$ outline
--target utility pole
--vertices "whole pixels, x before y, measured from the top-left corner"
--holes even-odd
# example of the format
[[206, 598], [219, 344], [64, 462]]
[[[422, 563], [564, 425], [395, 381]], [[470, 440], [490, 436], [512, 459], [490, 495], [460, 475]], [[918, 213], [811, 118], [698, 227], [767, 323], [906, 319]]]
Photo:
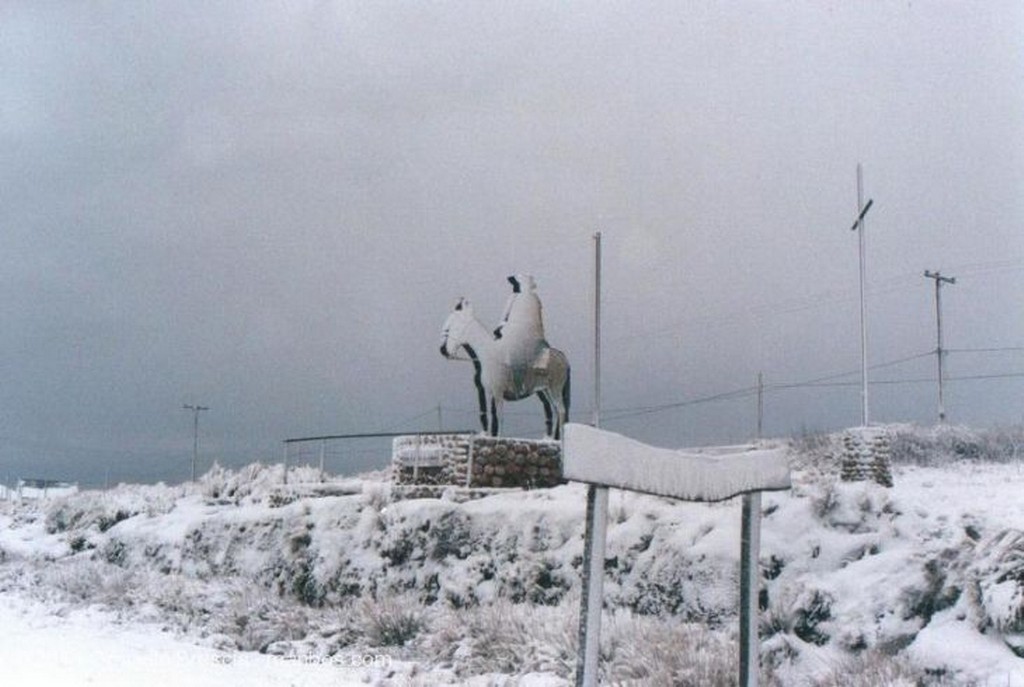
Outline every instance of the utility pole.
[[935, 296], [937, 331], [937, 346], [936, 350], [937, 360], [938, 392], [938, 420], [940, 424], [945, 423], [946, 419], [943, 390], [944, 382], [944, 360], [945, 352], [943, 346], [942, 313], [941, 306], [941, 288], [943, 283], [956, 284], [956, 277], [943, 277], [939, 271], [932, 272], [926, 269], [924, 276], [935, 281]]
[[198, 452], [198, 434], [199, 412], [209, 410], [209, 407], [197, 405], [185, 404], [182, 408], [193, 411], [194, 421], [194, 437], [193, 454], [191, 466], [191, 479], [194, 483], [196, 479], [196, 471]]
[[756, 438], [760, 441], [763, 437], [763, 422], [764, 400], [764, 381], [762, 372], [758, 372], [757, 385], [757, 427]]
[[862, 425], [867, 426], [869, 422], [868, 377], [867, 335], [867, 325], [865, 292], [866, 288], [865, 245], [865, 231], [864, 218], [874, 202], [870, 199], [864, 205], [863, 194], [862, 166], [858, 163], [857, 172], [858, 216], [851, 229], [858, 232], [859, 246], [860, 315], [861, 348], [862, 406]]
[[602, 236], [600, 230], [593, 235], [595, 246], [595, 273], [594, 328], [594, 400], [593, 423], [595, 427], [600, 428], [601, 400], [601, 273], [602, 263], [601, 246]]
[[[604, 560], [608, 513], [609, 487], [590, 483], [587, 488], [586, 527], [583, 568], [583, 583], [578, 637], [581, 658], [577, 665], [575, 685], [579, 687], [596, 687], [598, 683], [600, 644], [600, 621], [603, 603]], [[600, 427], [601, 404], [600, 369], [601, 355], [601, 231], [593, 234], [595, 263], [594, 338], [594, 400], [593, 427]]]

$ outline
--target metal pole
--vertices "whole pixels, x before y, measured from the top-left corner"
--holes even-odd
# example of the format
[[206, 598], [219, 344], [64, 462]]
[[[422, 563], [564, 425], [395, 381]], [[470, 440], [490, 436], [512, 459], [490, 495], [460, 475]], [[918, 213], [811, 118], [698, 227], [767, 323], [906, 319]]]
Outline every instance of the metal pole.
[[942, 313], [941, 304], [941, 288], [943, 283], [956, 284], [956, 277], [943, 277], [939, 271], [933, 272], [926, 270], [923, 276], [935, 280], [935, 296], [937, 331], [937, 346], [936, 350], [937, 360], [938, 392], [938, 420], [940, 424], [945, 423], [946, 417], [944, 402], [944, 363], [945, 351], [943, 345]]
[[759, 371], [758, 375], [757, 398], [757, 428], [756, 437], [759, 441], [763, 436], [763, 417], [764, 403], [763, 398], [764, 390], [763, 373]]
[[601, 247], [602, 235], [599, 230], [593, 236], [595, 244], [595, 289], [594, 312], [594, 404], [593, 423], [594, 427], [600, 427], [601, 399], [601, 274], [602, 260]]
[[194, 416], [194, 438], [193, 453], [191, 465], [191, 481], [196, 481], [196, 477], [198, 450], [198, 425], [200, 412], [210, 410], [206, 407], [197, 405], [185, 404], [183, 408], [192, 411]]
[[325, 466], [326, 439], [322, 439], [321, 442], [319, 457], [319, 467], [320, 481], [324, 482]]
[[862, 425], [867, 426], [869, 421], [868, 370], [868, 357], [867, 348], [868, 344], [866, 306], [866, 267], [865, 263], [866, 245], [864, 219], [873, 202], [869, 200], [865, 206], [863, 198], [863, 183], [862, 166], [858, 162], [857, 172], [858, 217], [851, 229], [858, 231], [859, 259], [860, 324], [861, 342], [861, 367], [862, 387], [861, 391], [862, 405]]
[[415, 456], [413, 466], [413, 484], [418, 484], [418, 470], [420, 462], [420, 457], [422, 438], [421, 434], [416, 434], [416, 446], [414, 456]]
[[936, 273], [935, 286], [936, 314], [937, 328], [937, 366], [938, 388], [938, 415], [940, 424], [945, 423], [946, 417], [944, 405], [944, 353], [942, 332], [941, 307], [941, 288], [942, 280]]
[[[600, 626], [603, 603], [603, 585], [609, 491], [607, 487], [590, 484], [587, 491], [586, 525], [581, 604], [578, 641], [580, 654], [577, 664], [576, 687], [595, 687], [598, 683], [600, 648]], [[596, 232], [593, 236], [595, 242], [594, 359], [595, 378], [593, 423], [595, 427], [600, 427], [601, 401], [600, 372], [601, 306], [601, 232]]]
[[289, 458], [289, 443], [285, 441], [284, 445], [283, 460], [283, 484], [287, 484], [287, 477]]
[[757, 687], [759, 670], [758, 603], [760, 528], [761, 492], [753, 492], [742, 496], [741, 555], [740, 584], [740, 687]]
[[598, 686], [600, 649], [600, 627], [603, 604], [603, 585], [609, 488], [590, 484], [587, 493], [587, 511], [583, 577], [583, 586], [579, 632], [579, 649], [581, 654], [577, 664], [576, 687], [594, 687]]
[[193, 454], [191, 466], [191, 479], [194, 483], [196, 479], [198, 449], [198, 424], [199, 412], [197, 407], [193, 412], [194, 418], [194, 439]]

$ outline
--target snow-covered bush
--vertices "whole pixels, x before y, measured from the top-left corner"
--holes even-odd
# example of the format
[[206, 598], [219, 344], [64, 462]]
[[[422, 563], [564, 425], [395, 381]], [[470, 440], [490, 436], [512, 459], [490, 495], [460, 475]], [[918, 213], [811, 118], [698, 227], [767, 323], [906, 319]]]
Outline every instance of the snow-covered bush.
[[627, 611], [613, 612], [602, 627], [602, 652], [604, 677], [608, 684], [662, 687], [672, 687], [678, 685], [705, 685], [728, 686], [738, 683], [736, 639], [721, 631], [713, 631], [703, 624], [682, 622], [678, 619], [638, 616]]
[[918, 667], [912, 665], [908, 660], [891, 656], [879, 651], [867, 651], [846, 657], [824, 677], [816, 682], [817, 687], [916, 687], [923, 684], [935, 685], [940, 683], [933, 679], [926, 679], [926, 673]]
[[842, 449], [842, 439], [840, 434], [805, 430], [788, 440], [793, 459], [799, 461], [801, 467], [809, 465], [821, 465], [827, 463], [834, 463], [834, 458]]
[[1024, 426], [1000, 427], [980, 430], [954, 425], [939, 425], [929, 428], [901, 424], [890, 426], [893, 464], [937, 466], [960, 460], [994, 463], [1002, 463], [1020, 460], [1024, 453]]
[[[999, 463], [1018, 461], [1024, 458], [1024, 425], [977, 429], [947, 424], [925, 427], [909, 424], [897, 423], [883, 426], [890, 441], [892, 465], [940, 466], [959, 460]], [[789, 448], [794, 466], [802, 470], [822, 471], [827, 474], [835, 474], [843, 453], [843, 432], [828, 433], [805, 432], [789, 440]]]
[[69, 601], [84, 602], [90, 604], [103, 604], [117, 608], [127, 604], [134, 586], [134, 574], [100, 559], [78, 557], [59, 561], [39, 569], [38, 580], [41, 590], [56, 591]]
[[[520, 675], [530, 673], [550, 673], [569, 679], [575, 673], [578, 647], [579, 597], [574, 594], [557, 606], [543, 606], [499, 600], [492, 604], [462, 609], [447, 609], [435, 618], [431, 632], [424, 637], [421, 647], [436, 661], [451, 665], [459, 678], [489, 673]], [[733, 685], [737, 682], [735, 640], [725, 631], [713, 631], [700, 624], [686, 623], [671, 617], [640, 616], [624, 608], [605, 614], [602, 625], [600, 670], [603, 684], [667, 687], [677, 685]]]
[[366, 595], [358, 605], [358, 609], [366, 639], [375, 647], [403, 646], [415, 639], [427, 626], [425, 609], [421, 606], [418, 600], [411, 596], [397, 596], [376, 599]]
[[452, 664], [457, 675], [463, 677], [492, 672], [516, 674], [532, 672], [551, 672], [564, 676], [570, 675], [576, 660], [576, 634], [578, 626], [578, 597], [557, 606], [538, 606], [501, 599], [491, 604], [460, 609], [447, 608], [435, 620], [432, 633], [426, 637], [422, 647], [436, 660]]
[[240, 649], [265, 652], [276, 643], [302, 640], [310, 633], [312, 626], [308, 610], [259, 587], [245, 586], [234, 590], [226, 604], [211, 617], [212, 630], [231, 638]]
[[835, 600], [826, 592], [801, 585], [788, 585], [777, 588], [775, 593], [769, 596], [767, 606], [761, 614], [759, 635], [768, 638], [781, 634], [796, 637], [802, 642], [820, 646], [829, 641], [830, 636], [821, 625], [832, 618], [832, 606]]
[[176, 501], [184, 492], [180, 489], [169, 488], [162, 484], [152, 485], [124, 485], [108, 491], [89, 490], [56, 499], [45, 505], [45, 522], [47, 533], [94, 529], [102, 534], [120, 522], [141, 513], [151, 517], [164, 514], [173, 509]]
[[852, 533], [860, 533], [876, 531], [895, 516], [897, 506], [891, 500], [889, 489], [871, 482], [834, 482], [821, 484], [821, 491], [812, 498], [813, 512], [827, 527], [846, 531]]
[[1009, 646], [1019, 655], [1024, 657], [1024, 532], [1013, 529], [1006, 529], [980, 544], [972, 568], [976, 590], [976, 597], [979, 601], [983, 628], [993, 628], [1004, 635]]

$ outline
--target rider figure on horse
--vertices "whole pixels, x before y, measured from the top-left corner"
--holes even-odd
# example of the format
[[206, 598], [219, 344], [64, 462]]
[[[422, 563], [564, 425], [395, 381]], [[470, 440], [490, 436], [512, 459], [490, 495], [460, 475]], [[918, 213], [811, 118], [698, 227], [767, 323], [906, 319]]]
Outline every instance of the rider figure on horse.
[[536, 283], [531, 275], [517, 275], [507, 277], [513, 289], [506, 306], [504, 318], [494, 331], [495, 338], [504, 340], [506, 355], [502, 363], [509, 366], [516, 391], [521, 394], [523, 390], [532, 388], [538, 375], [543, 375], [547, 366], [544, 357], [549, 348], [544, 332], [542, 309], [542, 304], [536, 292]]

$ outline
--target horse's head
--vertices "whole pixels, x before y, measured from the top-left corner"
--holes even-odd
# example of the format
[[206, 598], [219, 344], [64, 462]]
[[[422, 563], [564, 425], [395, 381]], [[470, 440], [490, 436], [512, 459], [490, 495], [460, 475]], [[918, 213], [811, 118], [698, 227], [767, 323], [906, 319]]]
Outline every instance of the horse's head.
[[514, 293], [530, 293], [536, 291], [536, 284], [533, 276], [528, 274], [515, 274], [507, 277], [508, 282], [512, 285]]
[[458, 352], [466, 342], [464, 337], [466, 328], [473, 316], [472, 306], [466, 297], [460, 297], [442, 326], [440, 351], [443, 356], [449, 359], [459, 359]]

